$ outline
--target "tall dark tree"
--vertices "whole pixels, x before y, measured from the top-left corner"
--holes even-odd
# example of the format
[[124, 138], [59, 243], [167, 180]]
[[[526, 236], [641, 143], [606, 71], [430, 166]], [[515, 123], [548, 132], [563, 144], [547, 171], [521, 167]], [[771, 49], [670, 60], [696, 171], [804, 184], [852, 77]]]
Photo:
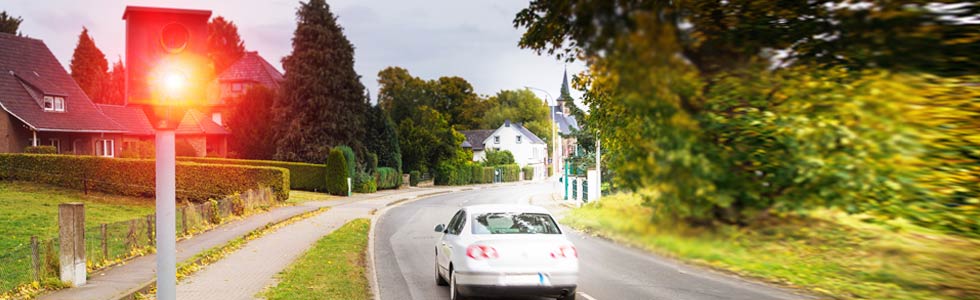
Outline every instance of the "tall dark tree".
[[120, 57], [113, 65], [108, 75], [108, 83], [106, 88], [104, 91], [104, 103], [111, 104], [121, 105], [125, 103], [125, 91], [126, 69]]
[[13, 34], [18, 34], [18, 30], [20, 25], [24, 20], [20, 17], [16, 17], [9, 15], [5, 10], [0, 13], [0, 32], [4, 33]]
[[275, 157], [281, 160], [317, 163], [324, 161], [330, 147], [343, 144], [351, 146], [357, 153], [364, 153], [361, 139], [364, 135], [364, 112], [368, 103], [360, 77], [354, 70], [354, 48], [348, 39], [324, 0], [311, 0], [302, 4], [297, 13], [297, 25], [293, 39], [293, 52], [283, 59], [285, 78], [281, 86], [282, 96], [278, 98], [276, 106], [277, 132], [277, 151]]
[[220, 16], [217, 16], [208, 23], [208, 56], [214, 64], [215, 74], [219, 74], [245, 54], [245, 48], [244, 43], [239, 35], [237, 26], [232, 22]]
[[374, 106], [368, 109], [366, 132], [365, 141], [366, 150], [371, 153], [375, 153], [378, 157], [378, 165], [382, 167], [390, 167], [398, 170], [402, 170], [402, 159], [397, 130], [394, 123], [384, 110], [378, 106]]
[[274, 125], [273, 114], [270, 110], [276, 98], [276, 92], [263, 86], [256, 86], [249, 89], [237, 103], [232, 114], [228, 118], [227, 123], [231, 133], [229, 144], [231, 151], [236, 152], [239, 158], [268, 160], [273, 158], [276, 150], [275, 144], [268, 141], [275, 141], [273, 129]]
[[102, 51], [98, 49], [94, 41], [88, 33], [88, 29], [84, 27], [80, 35], [70, 63], [71, 75], [73, 78], [92, 101], [99, 103], [105, 103], [106, 88], [109, 82], [108, 63]]

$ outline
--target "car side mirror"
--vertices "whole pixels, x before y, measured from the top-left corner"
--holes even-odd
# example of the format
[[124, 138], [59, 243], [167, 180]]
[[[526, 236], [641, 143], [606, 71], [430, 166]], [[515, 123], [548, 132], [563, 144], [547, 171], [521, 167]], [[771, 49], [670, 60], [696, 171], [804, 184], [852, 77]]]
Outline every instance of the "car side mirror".
[[439, 224], [435, 226], [434, 231], [437, 232], [444, 232], [446, 228], [444, 224]]

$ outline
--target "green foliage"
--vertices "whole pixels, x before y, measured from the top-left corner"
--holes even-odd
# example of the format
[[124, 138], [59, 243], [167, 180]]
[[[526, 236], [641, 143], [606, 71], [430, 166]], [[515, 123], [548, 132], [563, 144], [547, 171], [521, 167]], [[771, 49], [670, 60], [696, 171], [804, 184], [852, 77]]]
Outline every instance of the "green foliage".
[[80, 35], [69, 66], [71, 75], [85, 93], [93, 102], [100, 103], [105, 97], [104, 92], [109, 83], [108, 63], [104, 55], [96, 45], [93, 39], [89, 36], [87, 28], [84, 27]]
[[[0, 179], [31, 181], [82, 190], [86, 189], [116, 195], [147, 197], [153, 197], [155, 188], [154, 174], [155, 164], [153, 160], [110, 159], [88, 156], [17, 154], [0, 154]], [[272, 188], [277, 200], [282, 201], [288, 199], [289, 187], [289, 171], [282, 168], [189, 163], [181, 162], [176, 167], [177, 201], [201, 202], [211, 198], [218, 198], [231, 194], [264, 187]]]
[[198, 152], [188, 140], [184, 139], [177, 139], [175, 143], [175, 155], [178, 157], [198, 157]]
[[238, 29], [234, 22], [227, 20], [221, 16], [216, 16], [208, 22], [207, 55], [213, 64], [215, 74], [219, 74], [241, 58], [245, 53], [245, 49], [244, 44], [238, 32]]
[[500, 151], [492, 150], [487, 150], [485, 153], [485, 157], [482, 163], [485, 166], [496, 166], [501, 165], [514, 164], [515, 160], [513, 154], [508, 150], [498, 150]]
[[376, 154], [368, 152], [366, 156], [367, 156], [366, 160], [365, 161], [365, 172], [374, 175], [378, 167], [378, 157]]
[[412, 118], [418, 108], [425, 106], [442, 113], [449, 123], [460, 129], [474, 129], [479, 125], [478, 117], [485, 108], [483, 104], [485, 102], [474, 92], [471, 84], [464, 79], [456, 76], [448, 77], [441, 77], [436, 80], [425, 80], [411, 75], [406, 69], [398, 67], [388, 67], [378, 73], [378, 80], [380, 87], [377, 105], [387, 111], [396, 124], [405, 119]]
[[240, 193], [234, 193], [225, 199], [229, 199], [231, 204], [231, 213], [236, 216], [243, 216], [246, 211], [246, 203], [242, 198]]
[[377, 189], [397, 189], [401, 185], [402, 177], [400, 173], [396, 169], [388, 167], [382, 167], [377, 169], [376, 178], [377, 176]]
[[408, 174], [410, 174], [410, 186], [417, 186], [419, 182], [421, 179], [421, 173], [418, 171], [412, 171]]
[[236, 159], [214, 158], [188, 157], [178, 157], [178, 161], [195, 162], [209, 164], [218, 164], [239, 165], [262, 166], [282, 168], [289, 170], [290, 188], [294, 190], [313, 191], [326, 191], [325, 179], [326, 177], [326, 169], [325, 165], [319, 164], [315, 164], [261, 160], [248, 160]]
[[464, 185], [472, 183], [473, 172], [472, 171], [471, 166], [475, 166], [475, 164], [469, 163], [457, 163], [446, 161], [442, 162], [436, 167], [434, 175], [434, 185]]
[[13, 34], [19, 34], [18, 31], [20, 25], [24, 20], [20, 17], [16, 17], [9, 15], [5, 10], [0, 13], [0, 32], [4, 33]]
[[229, 145], [230, 150], [236, 152], [239, 158], [268, 160], [272, 159], [275, 153], [275, 143], [269, 142], [275, 140], [274, 131], [276, 124], [273, 113], [270, 108], [273, 107], [277, 95], [275, 91], [260, 85], [248, 89], [240, 99], [235, 99], [234, 110], [227, 119], [227, 124], [230, 132]]
[[318, 241], [304, 254], [281, 273], [279, 283], [262, 294], [262, 298], [272, 300], [306, 300], [329, 299], [364, 300], [372, 299], [366, 267], [363, 261], [366, 253], [371, 223], [369, 219], [363, 218], [351, 221]]
[[373, 193], [377, 191], [377, 184], [373, 176], [364, 172], [358, 172], [353, 179], [354, 183], [353, 192], [362, 193]]
[[514, 182], [519, 180], [520, 173], [521, 169], [519, 165], [515, 164], [510, 164], [506, 165], [500, 165], [495, 168], [500, 171], [503, 182]]
[[[495, 129], [501, 126], [507, 120], [517, 123], [522, 123], [523, 126], [550, 145], [551, 144], [552, 128], [551, 118], [549, 114], [550, 110], [545, 101], [537, 97], [533, 92], [528, 89], [522, 89], [520, 90], [503, 90], [488, 99], [486, 107], [480, 119], [480, 128], [490, 128]], [[574, 103], [568, 104], [574, 106]]]
[[135, 141], [126, 146], [120, 151], [119, 156], [121, 158], [151, 159], [155, 159], [155, 144], [151, 141]]
[[29, 146], [25, 148], [24, 153], [37, 154], [58, 154], [57, 150], [58, 149], [53, 146], [44, 145], [40, 146]]
[[112, 64], [111, 70], [109, 71], [107, 79], [108, 81], [106, 86], [103, 91], [103, 98], [99, 100], [99, 103], [118, 105], [125, 105], [126, 89], [126, 70], [120, 56], [116, 62]]
[[220, 224], [222, 221], [220, 209], [220, 205], [218, 201], [214, 199], [210, 199], [206, 202], [207, 204], [207, 219], [209, 223], [214, 224]]
[[347, 159], [346, 159], [342, 150], [336, 148], [331, 150], [326, 162], [326, 182], [327, 192], [334, 195], [346, 196], [348, 192], [348, 185], [347, 181], [348, 175]]
[[393, 167], [398, 170], [402, 170], [402, 158], [401, 149], [399, 143], [398, 130], [395, 124], [385, 111], [379, 106], [373, 106], [368, 111], [367, 132], [365, 138], [366, 147], [367, 151], [378, 154], [377, 165]]
[[354, 48], [346, 37], [325, 0], [310, 0], [301, 4], [297, 12], [297, 26], [292, 40], [293, 52], [282, 60], [285, 76], [275, 105], [277, 146], [275, 158], [279, 160], [315, 163], [321, 162], [330, 151], [329, 146], [348, 145], [360, 153], [364, 147], [360, 140], [365, 136], [365, 112], [368, 107], [365, 90], [354, 68]]
[[406, 169], [426, 172], [433, 169], [439, 162], [456, 160], [459, 154], [460, 146], [465, 137], [453, 129], [443, 115], [435, 110], [424, 106], [417, 108], [416, 120], [411, 118], [402, 120], [399, 126], [399, 137], [404, 165]]
[[348, 173], [348, 177], [355, 178], [357, 166], [357, 160], [354, 151], [350, 146], [342, 145], [335, 148], [339, 150], [343, 153], [346, 160], [346, 165]]
[[534, 168], [530, 166], [527, 166], [522, 168], [522, 172], [524, 175], [524, 180], [533, 180], [534, 176]]

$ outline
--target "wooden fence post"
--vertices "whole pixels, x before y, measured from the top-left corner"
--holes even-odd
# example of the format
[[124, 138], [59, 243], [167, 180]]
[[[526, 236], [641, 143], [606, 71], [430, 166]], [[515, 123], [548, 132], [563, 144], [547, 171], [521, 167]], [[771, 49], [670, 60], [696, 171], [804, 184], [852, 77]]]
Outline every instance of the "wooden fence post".
[[104, 223], [100, 225], [101, 234], [102, 238], [102, 244], [101, 242], [103, 257], [103, 261], [109, 261], [108, 246], [107, 224]]
[[127, 252], [131, 250], [138, 245], [136, 237], [136, 231], [137, 223], [136, 219], [131, 219], [129, 223], [129, 230], [127, 234], [127, 239], [126, 243], [127, 248]]
[[30, 241], [32, 256], [31, 255], [32, 260], [33, 280], [36, 282], [40, 282], [41, 277], [40, 272], [40, 267], [39, 244], [36, 236], [31, 236]]
[[85, 219], [84, 204], [80, 203], [63, 203], [59, 205], [59, 230], [60, 252], [60, 279], [65, 282], [69, 282], [75, 286], [80, 286], [86, 283], [85, 235], [84, 231]]

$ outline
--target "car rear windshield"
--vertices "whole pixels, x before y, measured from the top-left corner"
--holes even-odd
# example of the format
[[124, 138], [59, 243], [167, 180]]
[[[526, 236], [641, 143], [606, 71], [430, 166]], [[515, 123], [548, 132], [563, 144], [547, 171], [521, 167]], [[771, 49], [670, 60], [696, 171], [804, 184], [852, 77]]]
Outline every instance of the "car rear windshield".
[[472, 234], [561, 234], [559, 228], [550, 215], [538, 213], [483, 213], [473, 215], [472, 230]]

